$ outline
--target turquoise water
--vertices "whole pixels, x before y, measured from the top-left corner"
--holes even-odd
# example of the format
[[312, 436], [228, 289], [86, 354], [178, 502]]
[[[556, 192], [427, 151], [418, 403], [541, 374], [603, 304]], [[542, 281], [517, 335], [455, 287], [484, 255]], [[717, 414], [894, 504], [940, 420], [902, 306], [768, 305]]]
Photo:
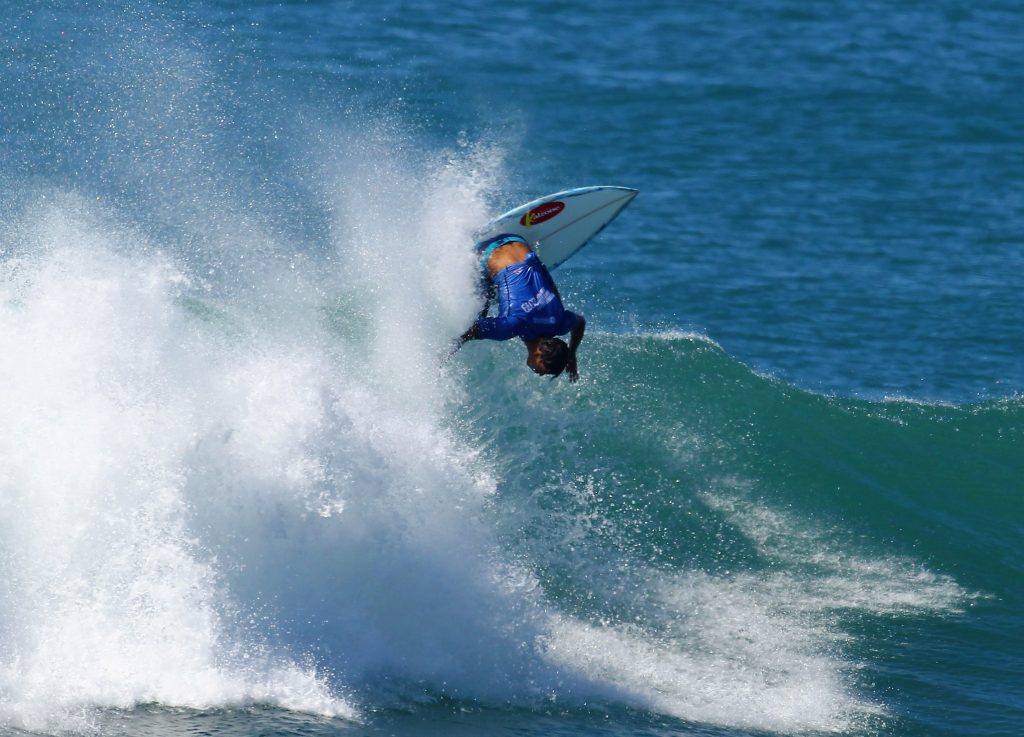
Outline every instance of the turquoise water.
[[[0, 87], [0, 729], [7, 734], [191, 735], [1017, 735], [1024, 729], [1024, 502], [1024, 282], [1023, 11], [1011, 3], [621, 3], [602, 0], [585, 4], [110, 3], [5, 5]], [[489, 217], [549, 191], [595, 183], [637, 187], [642, 193], [598, 240], [555, 273], [566, 301], [589, 318], [577, 385], [536, 379], [513, 344], [469, 344], [450, 362], [440, 360], [477, 311], [470, 233]]]

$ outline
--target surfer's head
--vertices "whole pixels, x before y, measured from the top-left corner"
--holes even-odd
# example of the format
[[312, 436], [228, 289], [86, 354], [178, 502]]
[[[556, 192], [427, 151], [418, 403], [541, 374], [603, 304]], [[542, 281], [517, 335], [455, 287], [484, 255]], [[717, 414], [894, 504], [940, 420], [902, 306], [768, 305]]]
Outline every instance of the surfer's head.
[[528, 352], [527, 365], [536, 373], [540, 375], [549, 375], [553, 378], [559, 376], [564, 370], [567, 364], [569, 356], [569, 347], [562, 339], [555, 337], [542, 337], [527, 344]]

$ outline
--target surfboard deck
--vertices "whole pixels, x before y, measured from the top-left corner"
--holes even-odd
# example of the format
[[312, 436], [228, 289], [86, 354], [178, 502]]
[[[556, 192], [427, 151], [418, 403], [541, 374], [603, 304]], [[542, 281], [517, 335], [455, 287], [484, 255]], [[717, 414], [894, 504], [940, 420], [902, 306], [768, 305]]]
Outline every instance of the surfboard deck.
[[615, 186], [591, 186], [562, 191], [539, 198], [505, 213], [486, 224], [476, 235], [477, 242], [505, 233], [520, 235], [535, 250], [543, 263], [550, 269], [556, 268], [576, 253], [607, 226], [639, 192], [635, 189]]

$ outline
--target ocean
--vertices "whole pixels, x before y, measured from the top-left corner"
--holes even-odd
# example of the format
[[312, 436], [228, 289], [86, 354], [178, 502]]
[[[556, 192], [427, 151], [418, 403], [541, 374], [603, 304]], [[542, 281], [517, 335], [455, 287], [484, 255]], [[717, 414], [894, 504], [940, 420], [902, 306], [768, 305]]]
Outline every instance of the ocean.
[[[0, 90], [0, 734], [126, 736], [766, 737], [772, 735], [1010, 736], [1024, 733], [1024, 7], [1004, 0], [690, 2], [595, 0], [586, 3], [50, 1], [2, 4]], [[491, 217], [551, 191], [597, 184], [637, 187], [641, 194], [602, 234], [554, 274], [567, 307], [587, 316], [578, 383], [537, 378], [514, 343], [472, 342], [444, 360], [479, 308], [471, 235]]]

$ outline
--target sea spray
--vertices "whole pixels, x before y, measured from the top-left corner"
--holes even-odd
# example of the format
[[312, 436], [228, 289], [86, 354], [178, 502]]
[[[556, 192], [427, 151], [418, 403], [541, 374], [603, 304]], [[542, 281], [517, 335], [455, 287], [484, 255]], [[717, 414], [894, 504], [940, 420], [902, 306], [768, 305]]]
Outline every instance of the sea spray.
[[197, 707], [243, 702], [257, 694], [273, 703], [300, 708], [311, 703], [332, 713], [352, 713], [344, 702], [330, 695], [314, 674], [284, 658], [263, 658], [258, 644], [231, 639], [215, 557], [196, 543], [186, 491], [190, 470], [186, 462], [204, 428], [202, 378], [206, 370], [216, 371], [215, 360], [177, 301], [189, 280], [174, 264], [147, 248], [136, 233], [103, 226], [103, 219], [90, 220], [81, 201], [61, 195], [57, 204], [32, 209], [20, 229], [26, 238], [9, 246], [17, 255], [4, 262], [0, 302], [0, 372], [3, 384], [2, 487], [3, 626], [2, 711], [5, 723], [33, 729], [78, 729], [93, 709], [152, 701]]
[[[425, 227], [419, 232], [400, 216], [368, 220], [357, 243], [341, 236], [337, 273], [330, 256], [318, 264], [272, 242], [255, 245], [288, 264], [280, 274], [263, 265], [221, 277], [207, 270], [190, 271], [177, 241], [164, 248], [102, 207], [70, 194], [52, 193], [5, 227], [12, 236], [3, 274], [4, 483], [4, 712], [6, 723], [41, 729], [80, 728], [95, 709], [147, 703], [199, 707], [260, 702], [330, 714], [355, 714], [339, 695], [379, 677], [442, 684], [440, 691], [493, 700], [552, 691], [554, 670], [532, 654], [541, 608], [530, 576], [504, 561], [479, 513], [494, 485], [475, 451], [438, 424], [453, 385], [437, 360], [457, 327], [473, 316], [475, 275], [464, 241], [479, 209], [472, 186], [462, 191], [449, 161], [436, 168], [444, 201], [400, 201], [397, 183], [386, 195]], [[444, 264], [446, 251], [462, 270], [439, 270], [430, 281], [413, 281], [426, 242], [437, 248], [429, 263]], [[468, 213], [448, 239], [431, 228], [439, 204]], [[335, 328], [347, 319], [368, 321], [368, 331], [341, 336]], [[393, 249], [380, 266], [366, 261], [377, 247]], [[363, 309], [340, 315], [334, 295]], [[346, 213], [351, 223], [367, 213], [361, 206]], [[427, 323], [415, 307], [441, 317]], [[412, 325], [393, 323], [407, 309]], [[405, 269], [406, 282], [386, 278]]]

